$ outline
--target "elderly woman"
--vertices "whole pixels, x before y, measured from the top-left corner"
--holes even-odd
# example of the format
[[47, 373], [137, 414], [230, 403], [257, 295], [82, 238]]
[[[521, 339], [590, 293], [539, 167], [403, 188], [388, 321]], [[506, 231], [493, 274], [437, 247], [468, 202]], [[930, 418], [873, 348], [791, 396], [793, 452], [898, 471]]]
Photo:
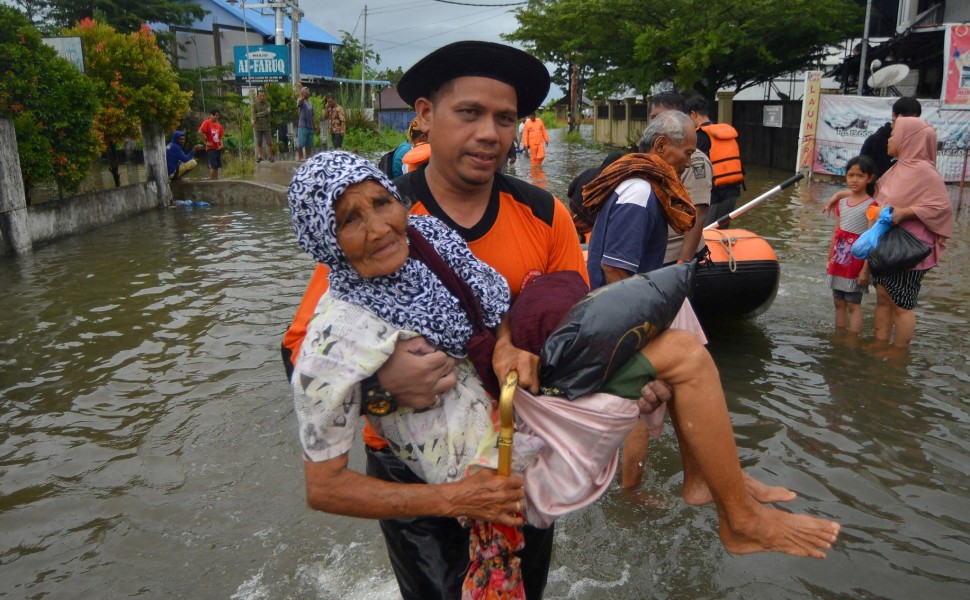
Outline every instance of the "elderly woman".
[[875, 199], [879, 205], [893, 207], [893, 223], [907, 230], [932, 248], [931, 254], [913, 269], [894, 274], [874, 277], [872, 282], [876, 285], [875, 336], [877, 341], [888, 343], [892, 338], [894, 347], [907, 348], [914, 335], [916, 319], [914, 311], [924, 275], [937, 264], [945, 248], [945, 240], [952, 236], [952, 204], [944, 183], [935, 165], [937, 138], [934, 128], [919, 117], [901, 117], [896, 119], [888, 147], [888, 155], [897, 157], [897, 162], [878, 180]]
[[[408, 257], [415, 236], [428, 243], [469, 283], [479, 298], [485, 325], [495, 328], [509, 305], [509, 292], [503, 277], [473, 256], [459, 236], [434, 217], [409, 217], [392, 183], [370, 163], [349, 153], [334, 152], [314, 156], [295, 176], [290, 188], [292, 215], [300, 245], [317, 260], [330, 266], [330, 288], [319, 304], [292, 377], [301, 438], [307, 460], [327, 466], [308, 478], [308, 496], [313, 507], [329, 512], [375, 518], [406, 518], [421, 515], [461, 515], [512, 524], [521, 523], [516, 514], [523, 496], [521, 480], [476, 476], [439, 489], [438, 485], [386, 490], [379, 481], [346, 470], [346, 457], [364, 412], [360, 383], [375, 373], [391, 354], [397, 341], [421, 334], [435, 346], [457, 357], [466, 357], [473, 326], [461, 304], [425, 263]], [[460, 480], [484, 433], [492, 431], [491, 403], [471, 361], [459, 361], [456, 386], [438, 399], [442, 410], [416, 412], [403, 410], [381, 415], [372, 410], [367, 416], [418, 477], [433, 485]], [[474, 399], [468, 403], [448, 402], [458, 397]], [[335, 484], [348, 493], [332, 494]]]

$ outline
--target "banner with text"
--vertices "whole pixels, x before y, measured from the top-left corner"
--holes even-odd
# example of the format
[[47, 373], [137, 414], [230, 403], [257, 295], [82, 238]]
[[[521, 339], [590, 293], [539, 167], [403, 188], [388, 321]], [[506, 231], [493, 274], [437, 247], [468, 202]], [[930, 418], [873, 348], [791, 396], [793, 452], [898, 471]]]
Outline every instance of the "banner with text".
[[[822, 94], [818, 122], [816, 129], [813, 172], [844, 176], [846, 161], [858, 155], [865, 140], [881, 126], [891, 121], [891, 108], [897, 97], [871, 97]], [[970, 146], [970, 110], [956, 110], [944, 107], [939, 100], [920, 100], [922, 107], [921, 117], [933, 125], [937, 133], [937, 168], [946, 182], [955, 182], [970, 175], [966, 159]]]
[[965, 24], [947, 25], [945, 40], [943, 99], [944, 104], [953, 107], [970, 107], [970, 25]]
[[280, 83], [288, 81], [290, 77], [289, 48], [285, 45], [263, 45], [259, 46], [234, 46], [235, 82], [245, 84]]
[[796, 172], [811, 169], [815, 149], [815, 141], [819, 109], [822, 71], [811, 71], [806, 74], [805, 89], [799, 135], [799, 147]]

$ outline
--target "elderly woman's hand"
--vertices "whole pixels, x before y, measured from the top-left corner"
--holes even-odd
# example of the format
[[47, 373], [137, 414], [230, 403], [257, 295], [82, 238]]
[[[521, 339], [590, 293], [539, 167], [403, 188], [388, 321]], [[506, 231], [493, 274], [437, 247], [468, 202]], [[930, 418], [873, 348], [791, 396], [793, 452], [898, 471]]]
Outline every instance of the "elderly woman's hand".
[[502, 477], [489, 470], [481, 470], [457, 482], [441, 485], [440, 487], [451, 508], [446, 516], [458, 517], [462, 516], [483, 521], [515, 526], [524, 524], [524, 520], [519, 516], [523, 509], [524, 495], [524, 480], [519, 476]]
[[378, 379], [382, 387], [394, 397], [396, 402], [401, 406], [418, 409], [426, 408], [435, 404], [437, 396], [453, 388], [457, 384], [456, 360], [445, 353], [437, 350], [422, 337], [416, 337], [404, 341], [398, 342], [393, 353], [378, 371]]

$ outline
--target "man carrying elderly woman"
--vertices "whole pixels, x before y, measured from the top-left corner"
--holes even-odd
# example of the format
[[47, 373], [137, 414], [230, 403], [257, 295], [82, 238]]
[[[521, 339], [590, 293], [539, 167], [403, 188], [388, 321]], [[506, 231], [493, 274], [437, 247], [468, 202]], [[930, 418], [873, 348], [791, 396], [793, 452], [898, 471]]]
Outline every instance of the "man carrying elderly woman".
[[[317, 260], [329, 263], [331, 291], [322, 296], [327, 269], [319, 267], [285, 343], [296, 357], [292, 380], [304, 452], [307, 496], [311, 508], [380, 521], [392, 562], [404, 598], [458, 598], [468, 565], [468, 530], [455, 517], [519, 526], [526, 496], [522, 476], [498, 477], [489, 470], [467, 471], [479, 459], [486, 466], [490, 436], [494, 435], [493, 402], [483, 391], [511, 370], [518, 370], [522, 387], [538, 391], [538, 356], [514, 346], [504, 308], [531, 276], [572, 270], [586, 280], [586, 270], [569, 214], [551, 194], [496, 172], [514, 136], [517, 116], [532, 112], [548, 92], [548, 73], [539, 61], [514, 48], [482, 42], [458, 42], [432, 53], [407, 72], [397, 88], [413, 106], [433, 148], [429, 164], [403, 177], [395, 187], [375, 168], [351, 155], [335, 152], [310, 160], [294, 177], [290, 199], [299, 241]], [[838, 536], [838, 524], [764, 507], [761, 502], [788, 500], [795, 495], [747, 478], [742, 472], [714, 361], [689, 333], [671, 329], [644, 347], [643, 356], [673, 388], [676, 399], [671, 405], [685, 464], [685, 498], [694, 503], [716, 502], [719, 514], [721, 539], [731, 552], [777, 551], [821, 558]], [[479, 353], [468, 353], [463, 305], [451, 292], [441, 292], [439, 272], [428, 274], [418, 253], [429, 244], [480, 304], [483, 323], [495, 328], [494, 352], [483, 369]], [[541, 598], [552, 553], [552, 528], [525, 527], [525, 546], [516, 554], [520, 560], [526, 598]], [[347, 453], [362, 410], [367, 416], [367, 475], [348, 469]], [[412, 215], [433, 215], [421, 224], [406, 214], [403, 199], [407, 197]], [[479, 356], [477, 370], [465, 355]]]

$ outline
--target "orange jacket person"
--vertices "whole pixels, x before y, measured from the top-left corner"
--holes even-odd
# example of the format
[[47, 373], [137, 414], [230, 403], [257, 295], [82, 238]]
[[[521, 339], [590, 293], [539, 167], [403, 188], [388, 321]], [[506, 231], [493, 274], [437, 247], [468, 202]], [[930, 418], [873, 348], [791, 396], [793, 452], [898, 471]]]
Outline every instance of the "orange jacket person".
[[545, 146], [548, 145], [549, 139], [546, 129], [542, 120], [538, 119], [534, 111], [525, 122], [522, 135], [522, 146], [530, 150], [530, 156], [532, 165], [540, 165], [545, 157]]

